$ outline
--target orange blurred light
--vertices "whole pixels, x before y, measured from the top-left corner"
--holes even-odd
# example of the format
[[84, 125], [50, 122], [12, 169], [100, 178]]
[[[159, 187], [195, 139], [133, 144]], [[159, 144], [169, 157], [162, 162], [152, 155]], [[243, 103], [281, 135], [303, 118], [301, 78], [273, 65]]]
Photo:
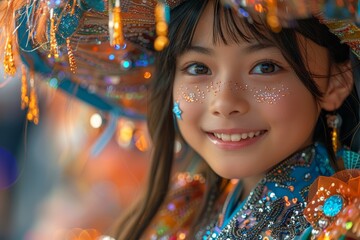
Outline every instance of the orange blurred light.
[[162, 50], [168, 45], [169, 41], [167, 37], [163, 36], [158, 36], [155, 41], [154, 44], [154, 46], [155, 50], [160, 51]]
[[151, 73], [147, 71], [147, 72], [144, 73], [144, 78], [146, 79], [150, 79], [152, 75]]
[[254, 7], [257, 12], [261, 13], [265, 10], [264, 9], [262, 5], [263, 4], [258, 3], [257, 5], [256, 3]]
[[118, 138], [118, 144], [123, 147], [129, 147], [133, 136], [134, 130], [134, 123], [130, 121], [126, 121], [120, 126]]
[[142, 132], [138, 131], [134, 134], [135, 141], [135, 145], [137, 148], [139, 150], [143, 152], [147, 151], [149, 149], [149, 145], [147, 140], [145, 136]]

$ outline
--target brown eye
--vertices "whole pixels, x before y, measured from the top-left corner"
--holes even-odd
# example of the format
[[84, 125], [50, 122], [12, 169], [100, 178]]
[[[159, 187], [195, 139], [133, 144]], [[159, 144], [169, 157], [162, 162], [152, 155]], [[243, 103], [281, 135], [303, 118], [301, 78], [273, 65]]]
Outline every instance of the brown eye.
[[186, 68], [186, 72], [190, 74], [191, 75], [207, 75], [211, 74], [211, 73], [210, 69], [206, 66], [202, 64], [201, 64], [196, 63], [192, 64]]
[[251, 71], [251, 73], [256, 74], [267, 74], [274, 73], [280, 70], [280, 67], [274, 63], [270, 62], [263, 62], [261, 63], [256, 65]]

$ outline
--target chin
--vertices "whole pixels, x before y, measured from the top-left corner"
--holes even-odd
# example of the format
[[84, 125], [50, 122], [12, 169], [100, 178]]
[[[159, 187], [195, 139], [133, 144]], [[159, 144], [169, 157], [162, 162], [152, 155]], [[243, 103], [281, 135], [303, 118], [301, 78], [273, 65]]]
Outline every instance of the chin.
[[234, 171], [234, 168], [230, 168], [216, 167], [217, 166], [213, 167], [211, 166], [212, 169], [215, 173], [223, 178], [228, 179], [241, 179], [247, 177], [248, 177], [248, 175], [244, 173], [238, 171]]

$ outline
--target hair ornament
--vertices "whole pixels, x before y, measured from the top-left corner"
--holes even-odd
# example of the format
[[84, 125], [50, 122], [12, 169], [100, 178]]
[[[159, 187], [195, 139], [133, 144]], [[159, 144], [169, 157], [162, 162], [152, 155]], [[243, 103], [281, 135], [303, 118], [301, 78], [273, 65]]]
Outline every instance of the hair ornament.
[[330, 1], [320, 0], [301, 0], [297, 1], [293, 0], [262, 0], [258, 1], [246, 0], [223, 0], [224, 3], [238, 10], [240, 17], [246, 17], [250, 14], [243, 14], [244, 11], [251, 12], [264, 13], [268, 24], [274, 32], [279, 32], [282, 27], [291, 27], [295, 19], [299, 19], [308, 17], [312, 15], [316, 16], [320, 21], [322, 23], [326, 25], [332, 33], [336, 35], [342, 42], [348, 44], [356, 56], [360, 59], [360, 31], [358, 27], [360, 23], [360, 6], [357, 1], [349, 0]]

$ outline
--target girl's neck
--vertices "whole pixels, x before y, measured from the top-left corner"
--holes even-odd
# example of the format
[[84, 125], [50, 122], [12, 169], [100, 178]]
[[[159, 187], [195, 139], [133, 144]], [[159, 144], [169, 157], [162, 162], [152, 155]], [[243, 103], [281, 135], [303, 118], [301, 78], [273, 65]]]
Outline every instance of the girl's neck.
[[240, 201], [241, 201], [245, 200], [250, 193], [254, 188], [256, 185], [265, 175], [256, 175], [258, 176], [253, 176], [245, 178], [241, 180], [242, 184], [243, 187], [241, 196]]

